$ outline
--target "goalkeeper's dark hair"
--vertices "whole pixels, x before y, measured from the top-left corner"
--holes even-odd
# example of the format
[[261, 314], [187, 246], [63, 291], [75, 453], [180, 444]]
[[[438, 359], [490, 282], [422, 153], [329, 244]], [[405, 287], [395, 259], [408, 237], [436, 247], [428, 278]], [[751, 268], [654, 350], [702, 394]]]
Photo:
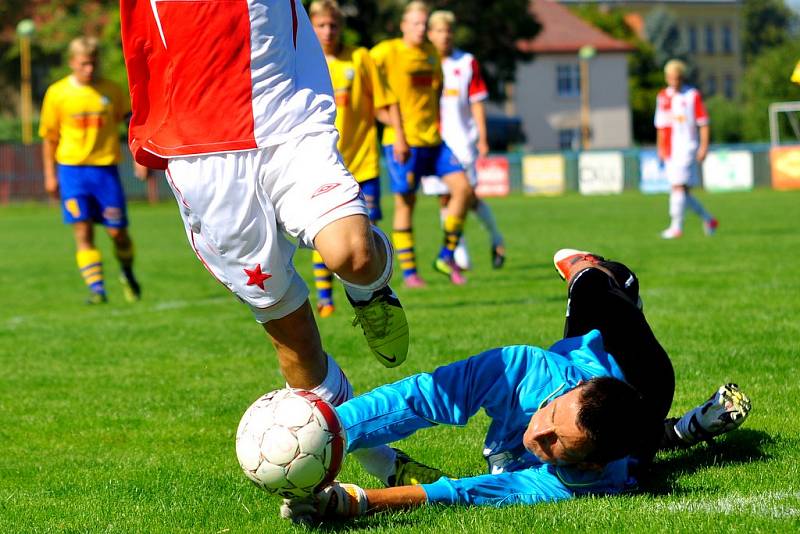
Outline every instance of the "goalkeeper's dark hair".
[[594, 377], [580, 387], [580, 406], [577, 416], [577, 424], [586, 432], [590, 451], [583, 461], [592, 463], [605, 464], [632, 454], [640, 450], [646, 435], [649, 435], [652, 422], [644, 400], [637, 390], [625, 382], [612, 377]]

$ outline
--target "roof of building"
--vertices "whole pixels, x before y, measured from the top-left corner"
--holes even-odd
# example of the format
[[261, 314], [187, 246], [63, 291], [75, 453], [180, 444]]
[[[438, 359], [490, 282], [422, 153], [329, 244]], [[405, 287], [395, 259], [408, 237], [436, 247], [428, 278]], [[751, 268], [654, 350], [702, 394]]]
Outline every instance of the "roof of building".
[[592, 46], [599, 52], [629, 52], [635, 48], [630, 44], [612, 37], [575, 15], [567, 8], [552, 0], [531, 0], [529, 7], [530, 12], [539, 22], [542, 28], [535, 38], [518, 41], [518, 48], [523, 51], [539, 54], [546, 53], [577, 53], [580, 48], [586, 45]]

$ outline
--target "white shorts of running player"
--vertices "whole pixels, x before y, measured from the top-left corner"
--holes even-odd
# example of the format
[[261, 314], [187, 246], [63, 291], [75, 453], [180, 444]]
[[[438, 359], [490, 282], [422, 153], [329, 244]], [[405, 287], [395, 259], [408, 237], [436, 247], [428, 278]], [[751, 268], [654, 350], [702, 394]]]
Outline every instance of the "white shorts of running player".
[[692, 158], [671, 158], [665, 161], [665, 174], [671, 186], [682, 185], [691, 187], [700, 186], [699, 166], [692, 154]]
[[189, 242], [198, 258], [212, 275], [252, 309], [257, 321], [262, 323], [283, 317], [299, 308], [308, 298], [308, 288], [295, 270], [292, 262], [295, 246], [286, 236], [294, 237], [301, 246], [312, 247], [315, 236], [323, 227], [343, 217], [368, 214], [359, 186], [342, 162], [336, 147], [338, 134], [334, 131], [306, 135], [272, 147], [240, 152], [203, 155], [169, 159], [167, 178], [177, 200]]
[[[421, 183], [423, 194], [431, 196], [437, 196], [446, 195], [450, 193], [449, 189], [443, 180], [436, 176], [425, 176], [421, 178]], [[476, 166], [476, 160], [470, 161], [459, 161], [463, 168], [470, 184], [474, 190], [477, 186], [478, 180]]]

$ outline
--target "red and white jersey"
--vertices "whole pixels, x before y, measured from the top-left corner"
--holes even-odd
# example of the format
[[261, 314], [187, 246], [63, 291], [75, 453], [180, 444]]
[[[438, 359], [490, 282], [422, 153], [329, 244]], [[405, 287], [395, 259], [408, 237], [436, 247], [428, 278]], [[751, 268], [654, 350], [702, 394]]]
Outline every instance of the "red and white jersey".
[[477, 157], [476, 143], [478, 139], [478, 130], [471, 111], [471, 104], [485, 100], [488, 96], [486, 85], [481, 75], [478, 63], [473, 55], [459, 50], [453, 50], [452, 54], [441, 62], [444, 76], [443, 89], [440, 101], [441, 134], [444, 141], [463, 165], [471, 165]]
[[291, 138], [315, 132], [334, 130], [335, 106], [326, 61], [300, 0], [121, 0], [122, 39], [132, 103], [132, 116], [129, 133], [131, 149], [137, 162], [149, 167], [166, 168], [165, 158], [203, 154], [248, 150], [280, 144]]
[[709, 118], [699, 91], [693, 87], [684, 85], [678, 90], [668, 87], [659, 92], [657, 98], [657, 107], [654, 121], [656, 129], [664, 130], [663, 145], [658, 147], [659, 154], [662, 158], [680, 161], [693, 161], [698, 145], [698, 127], [709, 124]]

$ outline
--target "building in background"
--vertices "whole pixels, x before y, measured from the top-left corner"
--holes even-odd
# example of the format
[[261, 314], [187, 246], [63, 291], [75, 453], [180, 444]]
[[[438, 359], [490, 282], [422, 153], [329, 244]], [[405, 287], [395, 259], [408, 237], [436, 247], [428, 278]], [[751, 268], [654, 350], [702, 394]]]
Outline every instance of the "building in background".
[[543, 27], [534, 39], [519, 42], [519, 48], [535, 53], [534, 61], [518, 64], [512, 99], [513, 108], [512, 112], [521, 118], [526, 139], [526, 148], [532, 151], [578, 149], [581, 145], [581, 110], [579, 49], [587, 45], [595, 48], [596, 54], [589, 62], [589, 102], [590, 148], [625, 148], [630, 146], [632, 137], [628, 84], [628, 55], [634, 48], [629, 44], [613, 38], [579, 18], [563, 6], [552, 0], [531, 0], [530, 10]]
[[647, 39], [645, 28], [645, 22], [648, 15], [657, 8], [665, 9], [677, 19], [680, 32], [688, 48], [688, 58], [695, 68], [698, 86], [705, 96], [721, 95], [731, 99], [738, 95], [743, 74], [743, 64], [741, 42], [742, 12], [742, 0], [558, 0], [564, 5], [594, 4], [611, 8], [618, 8], [628, 12], [627, 22], [643, 39]]

